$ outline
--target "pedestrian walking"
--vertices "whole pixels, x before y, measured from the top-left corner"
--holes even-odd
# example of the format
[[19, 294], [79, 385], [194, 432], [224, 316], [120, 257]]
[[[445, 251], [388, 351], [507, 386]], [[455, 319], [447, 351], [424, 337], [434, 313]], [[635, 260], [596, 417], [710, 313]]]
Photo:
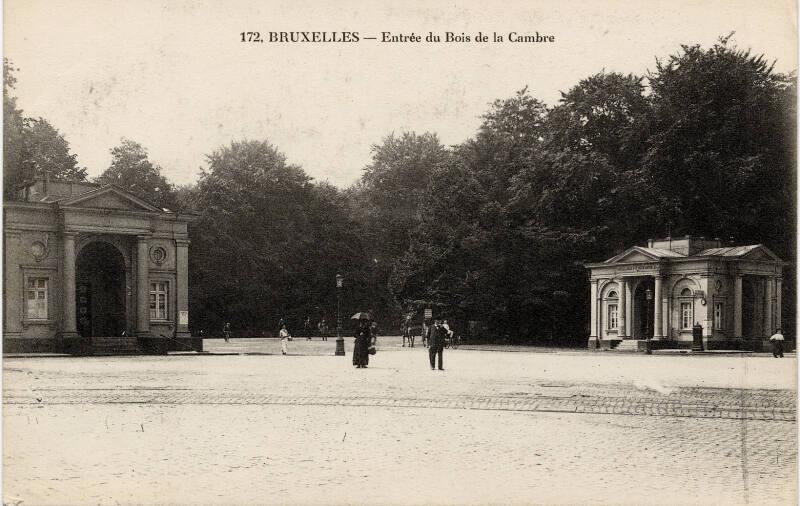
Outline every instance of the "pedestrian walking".
[[422, 339], [423, 345], [424, 347], [428, 347], [429, 336], [431, 327], [425, 320], [423, 320], [422, 329]]
[[226, 343], [229, 342], [232, 333], [231, 329], [231, 325], [229, 321], [224, 325], [223, 329], [223, 333], [224, 339]]
[[327, 337], [328, 329], [326, 321], [324, 317], [321, 320], [318, 325], [318, 329], [323, 341], [327, 341]]
[[429, 327], [429, 332], [428, 341], [430, 366], [433, 371], [436, 367], [436, 357], [438, 354], [438, 369], [443, 371], [443, 351], [447, 332], [442, 325], [441, 320], [436, 320], [433, 326]]
[[367, 368], [369, 360], [369, 349], [373, 342], [373, 337], [371, 331], [371, 326], [369, 320], [359, 320], [359, 326], [355, 334], [355, 340], [353, 352], [353, 365], [359, 368]]
[[307, 317], [304, 323], [304, 333], [307, 338], [307, 340], [311, 340], [312, 332], [312, 325], [310, 317]]
[[770, 341], [772, 344], [772, 352], [774, 358], [784, 358], [784, 344], [785, 340], [780, 328], [778, 328], [775, 333], [770, 337]]
[[291, 336], [285, 325], [282, 325], [279, 334], [281, 346], [282, 355], [288, 355], [288, 345], [287, 341], [291, 340]]

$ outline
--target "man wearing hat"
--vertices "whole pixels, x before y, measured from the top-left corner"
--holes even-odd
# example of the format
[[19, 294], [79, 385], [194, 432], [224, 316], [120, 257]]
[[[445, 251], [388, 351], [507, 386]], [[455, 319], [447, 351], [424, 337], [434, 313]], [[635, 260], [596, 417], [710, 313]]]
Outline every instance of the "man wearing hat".
[[436, 362], [436, 356], [438, 353], [438, 369], [443, 371], [443, 351], [447, 332], [442, 325], [442, 320], [435, 320], [435, 324], [428, 329], [429, 356], [431, 369], [434, 370]]

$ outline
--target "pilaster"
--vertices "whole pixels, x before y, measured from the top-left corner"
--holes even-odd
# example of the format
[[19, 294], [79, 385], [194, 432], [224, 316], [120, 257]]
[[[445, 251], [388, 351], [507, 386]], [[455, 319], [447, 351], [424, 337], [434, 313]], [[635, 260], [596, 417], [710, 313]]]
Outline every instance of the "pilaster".
[[663, 300], [662, 292], [663, 278], [660, 276], [655, 276], [654, 289], [654, 319], [653, 317], [654, 326], [653, 339], [663, 339], [663, 334], [662, 327], [663, 323], [662, 308], [662, 298]]
[[149, 236], [141, 235], [137, 237], [137, 271], [136, 324], [136, 335], [139, 337], [150, 337], [149, 316], [149, 248], [148, 240]]
[[627, 311], [627, 282], [624, 278], [620, 278], [618, 283], [619, 287], [619, 296], [618, 319], [618, 338], [622, 339], [628, 337], [627, 328], [627, 317], [626, 319]]
[[76, 317], [76, 259], [75, 242], [77, 234], [73, 232], [64, 231], [63, 236], [63, 304], [63, 325], [61, 336], [65, 338], [71, 338], [78, 337]]

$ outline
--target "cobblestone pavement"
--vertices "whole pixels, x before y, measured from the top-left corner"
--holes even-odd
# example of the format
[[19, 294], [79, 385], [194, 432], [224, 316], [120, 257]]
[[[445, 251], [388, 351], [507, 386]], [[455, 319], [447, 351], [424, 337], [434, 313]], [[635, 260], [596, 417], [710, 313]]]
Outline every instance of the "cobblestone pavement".
[[[504, 353], [467, 350], [445, 351], [446, 372], [429, 370], [425, 348], [400, 349], [392, 339], [384, 338], [368, 370], [354, 370], [349, 359], [319, 353], [334, 342], [291, 342], [293, 357], [263, 355], [4, 359], [4, 501], [24, 500], [24, 504], [469, 504], [796, 504], [795, 359], [777, 360], [761, 356], [685, 357], [575, 353]], [[239, 342], [226, 343], [231, 348], [269, 353], [277, 343], [265, 339], [252, 346]]]

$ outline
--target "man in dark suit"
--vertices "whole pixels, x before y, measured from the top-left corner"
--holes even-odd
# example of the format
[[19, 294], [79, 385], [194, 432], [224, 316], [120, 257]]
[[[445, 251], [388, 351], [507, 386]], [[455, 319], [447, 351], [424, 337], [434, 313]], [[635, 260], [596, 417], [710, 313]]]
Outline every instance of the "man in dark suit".
[[431, 370], [435, 369], [436, 356], [438, 353], [438, 358], [439, 370], [443, 370], [443, 351], [445, 342], [445, 338], [447, 333], [442, 324], [441, 320], [435, 320], [434, 326], [429, 327], [428, 344], [429, 342], [429, 355]]

